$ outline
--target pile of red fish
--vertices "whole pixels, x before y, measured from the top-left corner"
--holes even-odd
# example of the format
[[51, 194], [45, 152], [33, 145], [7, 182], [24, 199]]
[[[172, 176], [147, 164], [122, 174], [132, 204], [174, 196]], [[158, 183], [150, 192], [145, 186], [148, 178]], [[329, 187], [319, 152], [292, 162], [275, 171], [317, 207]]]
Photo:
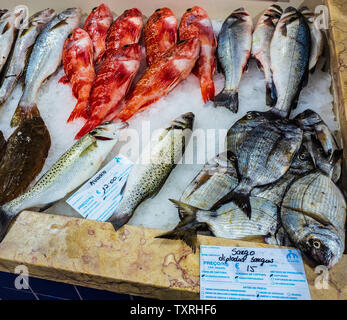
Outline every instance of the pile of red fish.
[[[141, 11], [136, 8], [127, 10], [114, 21], [111, 11], [104, 3], [98, 7], [94, 8], [87, 18], [83, 27], [75, 29], [73, 33], [65, 42], [63, 53], [63, 63], [65, 74], [61, 81], [72, 85], [73, 94], [78, 101], [68, 120], [69, 121], [81, 117], [86, 119], [86, 123], [78, 133], [76, 139], [81, 137], [103, 122], [115, 119], [126, 121], [136, 113], [152, 104], [171, 91], [192, 72], [199, 77], [203, 102], [214, 100], [215, 92], [213, 80], [213, 74], [215, 70], [215, 60], [214, 55], [217, 45], [211, 22], [206, 12], [201, 8], [196, 6], [187, 10], [182, 17], [177, 33], [177, 19], [172, 11], [167, 8], [157, 9], [150, 17], [144, 27]], [[142, 30], [146, 53], [147, 69], [137, 83], [133, 85], [133, 81], [139, 69], [142, 56], [142, 51], [139, 42]]]

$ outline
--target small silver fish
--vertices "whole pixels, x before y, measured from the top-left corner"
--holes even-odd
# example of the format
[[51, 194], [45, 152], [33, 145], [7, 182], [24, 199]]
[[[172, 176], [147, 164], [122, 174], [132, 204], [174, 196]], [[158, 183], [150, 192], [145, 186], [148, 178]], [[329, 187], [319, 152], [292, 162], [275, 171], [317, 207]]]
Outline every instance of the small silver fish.
[[251, 53], [252, 39], [253, 23], [249, 13], [243, 8], [239, 8], [230, 14], [224, 22], [218, 38], [218, 45], [217, 49], [218, 57], [222, 70], [225, 76], [225, 84], [223, 90], [217, 95], [215, 97], [214, 105], [217, 107], [222, 106], [227, 108], [237, 114], [239, 101], [238, 100], [238, 91], [242, 75], [247, 68], [247, 64]]
[[[139, 163], [134, 166], [130, 174], [123, 193], [124, 195], [120, 205], [109, 220], [117, 230], [126, 223], [131, 217], [140, 203], [157, 193], [165, 182], [169, 175], [184, 153], [185, 146], [189, 141], [194, 120], [194, 113], [187, 113], [182, 115], [178, 118], [172, 121], [171, 125], [166, 129], [157, 142], [152, 148], [147, 148], [140, 158]], [[149, 159], [148, 163], [147, 164], [145, 159]]]
[[284, 12], [276, 27], [271, 43], [270, 50], [271, 68], [275, 87], [273, 92], [277, 97], [276, 105], [272, 108], [272, 112], [276, 112], [283, 117], [287, 117], [290, 113], [291, 109], [296, 107], [299, 96], [302, 89], [307, 83], [308, 79], [308, 70], [311, 40], [310, 39], [310, 30], [302, 14], [292, 7], [288, 7]]
[[17, 10], [13, 9], [13, 10], [3, 13], [0, 19], [0, 72], [1, 72], [10, 54], [11, 49], [16, 37], [17, 33], [17, 26], [18, 22], [25, 19], [25, 13], [24, 9]]
[[46, 9], [36, 13], [30, 17], [27, 28], [19, 31], [14, 47], [13, 51], [7, 63], [7, 67], [4, 76], [0, 89], [0, 105], [6, 102], [6, 101], [11, 94], [17, 82], [23, 73], [32, 49], [37, 37], [45, 26], [55, 15], [54, 9]]
[[346, 203], [343, 195], [336, 185], [332, 182], [330, 178], [320, 172], [313, 172], [295, 181], [288, 190], [284, 197], [281, 208], [281, 221], [292, 242], [304, 253], [320, 265], [324, 265], [330, 268], [336, 264], [340, 259], [344, 251], [345, 239], [346, 207]]
[[102, 163], [118, 141], [120, 130], [126, 127], [128, 123], [122, 122], [106, 122], [84, 136], [80, 139], [60, 157], [54, 165], [38, 180], [34, 186], [25, 193], [0, 207], [0, 242], [3, 239], [10, 223], [15, 216], [24, 209], [33, 208], [46, 208], [63, 198], [69, 193], [95, 174], [100, 167]]
[[46, 25], [38, 37], [36, 41], [29, 59], [25, 79], [25, 86], [23, 94], [19, 102], [19, 104], [11, 121], [11, 126], [16, 126], [24, 119], [39, 115], [39, 111], [36, 105], [36, 99], [37, 93], [42, 84], [49, 76], [53, 74], [61, 63], [64, 42], [70, 33], [80, 25], [81, 15], [81, 10], [78, 8], [69, 8], [59, 14]]
[[270, 55], [270, 46], [273, 35], [277, 24], [283, 12], [282, 8], [275, 4], [269, 7], [260, 18], [253, 33], [252, 42], [252, 57], [256, 59], [259, 68], [263, 70], [265, 76], [266, 88], [266, 105], [272, 106], [275, 102], [272, 94], [272, 90], [274, 86], [272, 77]]

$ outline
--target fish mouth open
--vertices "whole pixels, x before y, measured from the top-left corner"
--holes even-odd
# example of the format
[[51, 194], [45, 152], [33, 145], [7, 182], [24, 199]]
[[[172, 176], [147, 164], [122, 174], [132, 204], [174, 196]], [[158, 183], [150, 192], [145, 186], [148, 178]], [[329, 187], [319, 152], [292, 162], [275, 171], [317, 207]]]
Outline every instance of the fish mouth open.
[[90, 132], [91, 135], [96, 139], [101, 141], [105, 141], [114, 140], [117, 135], [116, 133], [120, 130], [127, 128], [129, 126], [127, 122], [123, 122], [119, 120], [114, 120], [112, 121], [107, 121], [103, 123]]

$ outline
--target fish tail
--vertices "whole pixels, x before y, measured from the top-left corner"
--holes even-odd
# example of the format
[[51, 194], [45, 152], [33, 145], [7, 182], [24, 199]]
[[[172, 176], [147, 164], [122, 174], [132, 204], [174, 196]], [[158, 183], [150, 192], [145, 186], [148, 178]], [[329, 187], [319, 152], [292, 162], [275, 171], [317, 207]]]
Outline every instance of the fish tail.
[[214, 103], [216, 107], [225, 107], [236, 114], [238, 111], [238, 107], [239, 103], [238, 98], [238, 92], [227, 90], [223, 90], [222, 92], [215, 96]]
[[75, 138], [76, 140], [79, 139], [92, 130], [102, 122], [98, 120], [90, 120], [85, 123], [85, 124], [76, 135]]
[[15, 127], [19, 125], [23, 120], [30, 119], [34, 117], [39, 117], [40, 115], [40, 113], [36, 105], [36, 104], [31, 107], [29, 107], [21, 106], [20, 103], [17, 107], [13, 116], [10, 123], [11, 127]]
[[230, 194], [229, 199], [233, 201], [251, 220], [251, 206], [249, 196], [251, 191], [246, 188], [243, 188], [242, 184], [238, 184], [240, 185], [234, 189]]
[[115, 220], [111, 221], [110, 221], [115, 230], [116, 231], [117, 231], [124, 225], [128, 222], [132, 215], [133, 214], [126, 214], [121, 217], [117, 217]]
[[209, 101], [214, 101], [215, 95], [215, 89], [213, 81], [211, 80], [212, 81], [205, 82], [201, 82], [201, 90], [202, 96], [204, 103], [207, 103]]
[[12, 221], [15, 216], [16, 215], [11, 214], [2, 207], [0, 207], [0, 242], [2, 241], [5, 236]]
[[206, 224], [197, 221], [196, 216], [197, 208], [182, 202], [171, 199], [168, 199], [176, 205], [179, 210], [182, 217], [182, 221], [172, 230], [160, 235], [155, 237], [156, 238], [176, 240], [181, 240], [186, 243], [190, 247], [191, 247], [194, 253], [196, 252], [197, 242], [197, 231], [203, 227], [206, 227]]
[[68, 122], [70, 122], [78, 118], [81, 118], [88, 119], [88, 116], [86, 111], [88, 104], [88, 102], [86, 101], [78, 101], [75, 107], [71, 113], [67, 121]]

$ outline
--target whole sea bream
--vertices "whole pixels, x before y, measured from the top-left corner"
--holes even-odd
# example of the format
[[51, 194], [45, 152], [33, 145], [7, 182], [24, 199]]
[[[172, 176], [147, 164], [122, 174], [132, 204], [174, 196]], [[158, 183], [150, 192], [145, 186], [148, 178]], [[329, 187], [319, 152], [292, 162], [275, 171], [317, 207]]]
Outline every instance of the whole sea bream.
[[270, 46], [273, 35], [277, 24], [283, 12], [282, 8], [279, 6], [274, 4], [269, 7], [260, 18], [257, 24], [253, 33], [252, 42], [252, 55], [257, 61], [259, 68], [263, 70], [265, 76], [266, 88], [266, 104], [271, 106], [275, 103], [273, 95], [272, 96], [273, 82], [271, 69], [270, 52]]
[[0, 105], [6, 102], [6, 101], [11, 94], [18, 80], [19, 80], [23, 73], [30, 56], [32, 48], [38, 36], [44, 27], [55, 15], [55, 11], [52, 9], [47, 9], [40, 11], [30, 17], [27, 28], [20, 30], [17, 37], [12, 54], [8, 60], [3, 79], [0, 89]]
[[273, 93], [277, 98], [276, 105], [272, 108], [272, 112], [275, 112], [283, 117], [289, 116], [291, 109], [296, 107], [301, 90], [307, 83], [308, 77], [309, 59], [311, 43], [310, 32], [309, 28], [302, 14], [292, 7], [288, 7], [284, 12], [276, 27], [271, 43], [270, 51], [271, 67], [273, 75], [274, 88]]
[[154, 146], [146, 149], [141, 155], [137, 164], [133, 168], [126, 183], [121, 202], [119, 206], [109, 220], [117, 230], [129, 220], [141, 202], [157, 193], [165, 182], [171, 172], [175, 166], [180, 160], [185, 151], [185, 147], [188, 143], [191, 135], [194, 121], [194, 113], [186, 113], [171, 122], [171, 125], [163, 132]]
[[232, 13], [224, 22], [218, 37], [218, 45], [217, 49], [218, 57], [225, 79], [225, 84], [223, 89], [215, 98], [215, 106], [222, 106], [227, 108], [237, 114], [239, 101], [238, 100], [238, 91], [242, 75], [247, 68], [248, 61], [251, 53], [253, 24], [252, 19], [247, 11], [243, 8], [239, 8]]
[[17, 126], [21, 120], [40, 114], [36, 104], [36, 99], [37, 93], [43, 82], [56, 71], [58, 67], [61, 63], [64, 43], [69, 34], [76, 28], [79, 26], [81, 18], [81, 10], [78, 8], [69, 8], [62, 12], [54, 18], [46, 25], [37, 39], [33, 48], [28, 64], [24, 83], [25, 83], [24, 91], [14, 115], [11, 121], [11, 126]]
[[15, 9], [3, 13], [0, 19], [0, 72], [1, 72], [10, 54], [11, 49], [16, 37], [18, 29], [22, 24], [26, 16], [26, 11], [22, 8], [18, 9], [14, 8]]
[[116, 123], [108, 122], [101, 125], [91, 132], [87, 134], [79, 140], [59, 158], [55, 164], [44, 174], [34, 186], [25, 193], [0, 207], [0, 242], [5, 235], [9, 225], [13, 218], [21, 211], [28, 208], [45, 208], [63, 198], [69, 193], [95, 174], [99, 169], [102, 163], [118, 141], [119, 134], [121, 129], [126, 127], [128, 123], [114, 122]]
[[345, 239], [346, 207], [346, 203], [343, 194], [331, 180], [329, 177], [318, 171], [316, 171], [305, 176], [294, 182], [285, 194], [281, 208], [281, 218], [283, 226], [295, 246], [320, 265], [324, 265], [330, 268], [336, 264], [340, 259], [344, 251]]

